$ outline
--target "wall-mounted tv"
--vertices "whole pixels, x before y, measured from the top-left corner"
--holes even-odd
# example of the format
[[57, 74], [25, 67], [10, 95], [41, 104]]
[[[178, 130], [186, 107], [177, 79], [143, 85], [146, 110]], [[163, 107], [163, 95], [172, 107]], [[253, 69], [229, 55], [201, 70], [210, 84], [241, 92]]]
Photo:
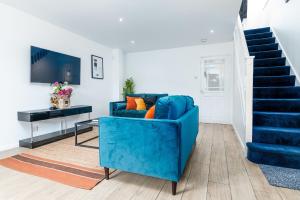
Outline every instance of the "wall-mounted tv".
[[67, 82], [74, 85], [80, 85], [80, 70], [81, 62], [80, 58], [60, 53], [32, 46], [31, 47], [31, 82], [38, 83], [53, 83], [57, 81], [60, 82]]

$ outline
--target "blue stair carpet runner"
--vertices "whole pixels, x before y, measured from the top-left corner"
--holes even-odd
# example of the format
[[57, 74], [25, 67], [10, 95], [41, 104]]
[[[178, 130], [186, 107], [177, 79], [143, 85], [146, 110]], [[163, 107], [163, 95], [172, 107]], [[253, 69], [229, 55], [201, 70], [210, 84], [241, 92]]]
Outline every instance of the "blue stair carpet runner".
[[260, 164], [272, 165], [277, 166], [300, 169], [300, 87], [295, 86], [296, 77], [290, 73], [291, 71], [290, 66], [286, 66], [286, 58], [282, 56], [282, 52], [279, 47], [269, 27], [265, 28], [255, 29], [244, 31], [250, 55], [255, 57], [254, 64], [253, 97], [253, 135], [252, 142], [247, 144], [248, 149], [247, 156], [250, 161]]

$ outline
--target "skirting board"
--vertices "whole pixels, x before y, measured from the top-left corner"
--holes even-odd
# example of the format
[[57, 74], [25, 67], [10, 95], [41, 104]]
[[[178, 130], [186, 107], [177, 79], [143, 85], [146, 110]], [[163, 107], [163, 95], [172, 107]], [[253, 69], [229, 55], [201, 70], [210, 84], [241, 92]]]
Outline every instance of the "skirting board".
[[238, 139], [243, 150], [244, 155], [246, 156], [246, 151], [247, 153], [246, 149], [247, 150], [245, 145], [242, 140], [235, 126], [234, 125], [233, 123], [232, 125], [233, 129], [236, 135], [236, 136]]
[[19, 147], [19, 143], [13, 143], [15, 144], [11, 144], [0, 146], [0, 152], [8, 150]]

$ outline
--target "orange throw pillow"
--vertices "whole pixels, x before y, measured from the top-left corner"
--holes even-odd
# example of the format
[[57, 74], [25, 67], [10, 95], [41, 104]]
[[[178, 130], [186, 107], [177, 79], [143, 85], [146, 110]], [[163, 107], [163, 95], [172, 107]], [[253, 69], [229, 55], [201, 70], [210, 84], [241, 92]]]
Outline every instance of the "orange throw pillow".
[[155, 105], [151, 107], [147, 112], [145, 116], [146, 119], [154, 119], [155, 107]]
[[135, 98], [136, 106], [137, 104], [136, 110], [146, 110], [146, 105], [143, 99], [141, 98], [137, 98], [136, 100]]
[[128, 97], [127, 95], [126, 100], [127, 98], [126, 110], [136, 110], [137, 106], [136, 102], [135, 101], [136, 97]]

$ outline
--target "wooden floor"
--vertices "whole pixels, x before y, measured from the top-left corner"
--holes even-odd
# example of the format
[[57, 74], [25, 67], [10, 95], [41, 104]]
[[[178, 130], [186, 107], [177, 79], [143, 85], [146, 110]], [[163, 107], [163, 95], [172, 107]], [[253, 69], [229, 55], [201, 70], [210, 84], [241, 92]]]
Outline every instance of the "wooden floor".
[[[178, 186], [178, 193], [175, 197], [171, 195], [171, 186], [170, 182], [148, 177], [117, 171], [112, 175], [110, 180], [103, 181], [90, 191], [74, 188], [67, 186], [41, 178], [28, 175], [0, 167], [0, 200], [21, 199], [39, 200], [58, 199], [66, 200], [93, 199], [125, 200], [142, 199], [140, 200], [156, 199], [160, 200], [164, 199], [189, 200], [226, 200], [230, 199], [237, 200], [300, 200], [300, 191], [274, 187], [270, 186], [257, 165], [251, 163], [244, 158], [244, 154], [231, 126], [227, 125], [207, 124], [201, 124], [199, 135], [197, 139], [197, 145], [189, 162], [186, 168], [185, 173]], [[73, 140], [72, 138], [52, 144], [57, 149], [56, 153], [46, 148], [35, 152], [40, 155], [59, 158], [63, 160], [71, 161], [85, 165], [95, 165], [98, 161], [98, 155], [91, 150], [87, 150], [83, 148], [65, 151], [66, 147], [71, 148]], [[24, 149], [14, 149], [16, 150], [0, 153], [0, 157], [4, 157], [24, 151]], [[74, 155], [77, 156], [75, 160]]]

